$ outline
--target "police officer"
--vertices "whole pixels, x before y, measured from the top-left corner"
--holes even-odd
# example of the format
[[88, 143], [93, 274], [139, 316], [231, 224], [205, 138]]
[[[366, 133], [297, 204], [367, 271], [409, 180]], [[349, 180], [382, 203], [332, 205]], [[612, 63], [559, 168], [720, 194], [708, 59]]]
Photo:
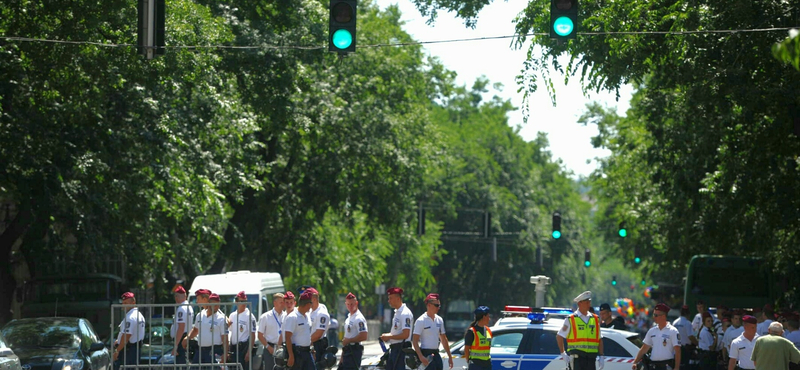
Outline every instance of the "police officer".
[[621, 316], [612, 317], [610, 306], [607, 302], [600, 305], [600, 311], [599, 316], [601, 320], [600, 324], [601, 328], [611, 328], [619, 330], [627, 330], [624, 320]]
[[[603, 344], [600, 338], [600, 322], [597, 315], [589, 313], [592, 295], [591, 291], [586, 291], [575, 297], [573, 301], [577, 303], [578, 309], [564, 320], [564, 324], [556, 337], [562, 360], [573, 370], [580, 370], [595, 369], [595, 360], [600, 365], [596, 368], [602, 370], [604, 366]], [[566, 338], [567, 349], [565, 352], [564, 343]]]
[[217, 314], [217, 309], [218, 305], [213, 304], [219, 302], [219, 298], [217, 294], [212, 293], [202, 302], [198, 294], [198, 302], [203, 310], [196, 315], [193, 328], [189, 334], [187, 339], [191, 340], [198, 337], [199, 350], [193, 356], [192, 364], [209, 364], [213, 362], [213, 355], [222, 352], [219, 348], [223, 346], [227, 347], [227, 323], [224, 315], [220, 318]]
[[470, 328], [466, 331], [464, 339], [464, 355], [468, 360], [469, 366], [468, 370], [492, 370], [490, 353], [492, 333], [489, 327], [490, 317], [490, 309], [486, 306], [479, 306], [474, 310], [475, 320], [471, 323]]
[[760, 336], [768, 335], [769, 334], [768, 330], [769, 326], [773, 321], [774, 315], [774, 310], [772, 304], [767, 304], [760, 310], [756, 309], [756, 317], [758, 321], [757, 332]]
[[[119, 334], [113, 355], [113, 359], [115, 362], [115, 369], [119, 369], [123, 365], [138, 365], [139, 359], [139, 343], [144, 338], [145, 332], [145, 321], [144, 317], [135, 305], [136, 301], [133, 292], [127, 292], [122, 295], [122, 304], [126, 312], [125, 316], [119, 326]], [[119, 358], [120, 352], [124, 352], [122, 358]]]
[[388, 342], [390, 346], [389, 351], [389, 357], [386, 366], [386, 370], [405, 370], [405, 354], [402, 349], [411, 347], [412, 323], [414, 320], [411, 310], [404, 304], [402, 299], [403, 289], [396, 287], [392, 287], [387, 290], [388, 302], [391, 307], [395, 309], [390, 333], [383, 333], [379, 339], [385, 342]]
[[731, 342], [729, 354], [728, 370], [755, 370], [755, 365], [751, 359], [752, 353], [756, 340], [760, 336], [756, 333], [757, 329], [757, 319], [751, 315], [746, 315], [741, 318], [743, 330], [742, 333]]
[[718, 353], [716, 349], [718, 340], [719, 340], [713, 325], [714, 322], [713, 317], [709, 312], [702, 312], [703, 326], [698, 335], [698, 346], [700, 369], [703, 370], [715, 370]]
[[635, 357], [632, 369], [636, 370], [638, 364], [646, 352], [652, 348], [651, 359], [649, 370], [663, 370], [672, 369], [679, 370], [681, 363], [681, 339], [678, 329], [671, 325], [667, 320], [667, 313], [671, 310], [666, 304], [660, 303], [654, 308], [653, 319], [656, 324], [647, 333], [644, 339], [644, 343]]
[[182, 340], [187, 336], [191, 329], [190, 323], [194, 315], [194, 311], [186, 298], [186, 291], [184, 287], [178, 286], [174, 292], [175, 303], [180, 305], [176, 309], [170, 334], [174, 341], [174, 346], [171, 354], [175, 357], [175, 364], [187, 364], [186, 350], [181, 344]]
[[[453, 368], [453, 358], [450, 351], [449, 343], [445, 334], [446, 332], [443, 320], [437, 313], [441, 305], [439, 294], [431, 293], [426, 296], [425, 302], [426, 304], [426, 313], [423, 314], [415, 321], [412, 339], [412, 343], [416, 353], [426, 370], [443, 370], [443, 362], [438, 350], [440, 343], [444, 346], [449, 360], [449, 368]], [[428, 356], [432, 356], [429, 361]]]
[[263, 356], [263, 370], [272, 370], [275, 365], [275, 361], [273, 355], [277, 346], [281, 344], [282, 330], [282, 324], [283, 310], [285, 303], [285, 297], [283, 293], [275, 293], [273, 296], [273, 309], [262, 314], [259, 319], [258, 326], [258, 339], [265, 348]]
[[309, 317], [311, 324], [311, 340], [314, 351], [314, 357], [317, 364], [316, 368], [321, 368], [325, 367], [321, 363], [326, 350], [328, 347], [327, 330], [330, 323], [330, 315], [326, 306], [319, 302], [319, 292], [313, 287], [307, 286], [304, 292], [309, 292], [311, 299], [311, 310]]
[[744, 327], [742, 325], [742, 320], [743, 312], [740, 310], [733, 310], [731, 317], [731, 326], [725, 332], [722, 338], [723, 346], [724, 346], [723, 350], [725, 354], [724, 358], [729, 358], [730, 354], [730, 347], [734, 339], [738, 338], [744, 331]]
[[296, 309], [286, 315], [283, 327], [288, 355], [287, 366], [293, 370], [315, 370], [316, 368], [311, 352], [311, 324], [306, 314], [311, 310], [311, 293], [305, 290], [301, 295]]
[[681, 365], [687, 370], [689, 369], [689, 363], [692, 352], [693, 353], [694, 349], [697, 344], [697, 340], [692, 331], [691, 322], [688, 318], [690, 314], [689, 305], [683, 305], [680, 311], [681, 316], [674, 320], [673, 325], [679, 332], [681, 343], [681, 354], [680, 359]]
[[235, 298], [237, 305], [237, 310], [231, 313], [229, 317], [232, 328], [230, 338], [230, 343], [233, 355], [233, 361], [242, 365], [242, 369], [249, 369], [248, 364], [250, 360], [252, 345], [254, 344], [257, 327], [254, 315], [250, 311], [247, 304], [248, 302], [245, 292], [241, 290]]
[[[188, 350], [189, 357], [193, 359], [192, 362], [196, 362], [194, 361], [199, 351], [199, 341], [196, 339], [190, 340], [191, 332], [194, 331], [194, 326], [200, 313], [197, 313], [193, 318], [192, 324], [192, 328], [190, 332], [183, 340], [183, 348]], [[209, 297], [211, 293], [210, 290], [204, 289], [197, 289], [195, 293], [196, 300], [201, 312], [209, 301]]]
[[358, 301], [356, 297], [353, 293], [348, 293], [346, 297], [345, 304], [349, 314], [344, 324], [345, 330], [344, 336], [342, 342], [343, 349], [338, 368], [338, 370], [359, 370], [364, 349], [361, 343], [367, 339], [368, 335], [367, 323], [366, 320], [358, 308]]
[[296, 302], [296, 298], [292, 291], [287, 291], [284, 298], [285, 306], [284, 317], [290, 313], [295, 309]]

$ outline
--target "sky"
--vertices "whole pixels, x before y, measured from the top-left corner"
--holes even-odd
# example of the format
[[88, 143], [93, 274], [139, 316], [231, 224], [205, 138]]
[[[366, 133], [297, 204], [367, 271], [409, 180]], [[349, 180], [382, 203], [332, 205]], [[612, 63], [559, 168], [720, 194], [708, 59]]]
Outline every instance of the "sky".
[[[615, 108], [621, 116], [627, 111], [633, 88], [627, 85], [620, 90], [620, 98], [618, 102], [613, 92], [592, 93], [586, 96], [582, 93], [579, 75], [571, 78], [568, 85], [564, 85], [564, 77], [551, 70], [556, 96], [555, 108], [543, 84], [539, 84], [539, 89], [529, 100], [530, 115], [527, 123], [523, 122], [522, 109], [517, 110], [509, 116], [509, 125], [521, 127], [520, 134], [527, 142], [535, 139], [538, 132], [546, 132], [553, 157], [562, 159], [564, 168], [573, 173], [573, 177], [588, 176], [597, 166], [595, 158], [608, 156], [610, 151], [592, 148], [590, 137], [597, 135], [597, 127], [578, 124], [577, 120], [584, 111], [586, 104], [596, 101], [606, 106]], [[470, 87], [479, 76], [486, 76], [492, 84], [499, 82], [503, 84], [503, 90], [492, 94], [508, 99], [515, 106], [521, 109], [523, 101], [523, 93], [518, 91], [516, 77], [522, 69], [528, 50], [527, 45], [518, 51], [511, 48], [511, 38], [505, 39], [429, 44], [423, 45], [429, 55], [438, 57], [447, 69], [457, 72], [457, 83]], [[410, 0], [376, 0], [381, 9], [394, 4], [400, 8], [405, 31], [418, 41], [429, 41], [513, 35], [514, 31], [513, 19], [527, 5], [527, 0], [495, 0], [481, 11], [475, 29], [466, 28], [462, 19], [456, 19], [451, 13], [439, 12], [434, 24], [429, 26]]]

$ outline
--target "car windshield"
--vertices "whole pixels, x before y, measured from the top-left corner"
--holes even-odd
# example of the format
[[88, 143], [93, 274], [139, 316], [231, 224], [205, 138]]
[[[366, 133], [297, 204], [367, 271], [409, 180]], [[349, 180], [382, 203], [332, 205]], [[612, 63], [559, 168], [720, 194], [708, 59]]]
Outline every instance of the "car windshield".
[[50, 320], [18, 320], [8, 324], [3, 328], [2, 333], [6, 340], [10, 348], [78, 348], [80, 345], [80, 336], [76, 321]]

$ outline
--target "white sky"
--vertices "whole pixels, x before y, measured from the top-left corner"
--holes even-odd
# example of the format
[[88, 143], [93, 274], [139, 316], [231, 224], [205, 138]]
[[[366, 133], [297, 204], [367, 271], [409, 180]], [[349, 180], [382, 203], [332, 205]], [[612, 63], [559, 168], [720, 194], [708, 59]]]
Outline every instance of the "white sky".
[[[550, 150], [556, 158], [561, 158], [566, 169], [572, 171], [576, 177], [589, 175], [597, 166], [594, 158], [607, 156], [610, 152], [593, 148], [589, 139], [597, 134], [596, 126], [583, 126], [577, 123], [577, 118], [584, 112], [586, 104], [595, 101], [610, 107], [616, 107], [619, 114], [624, 115], [629, 106], [629, 101], [633, 90], [631, 86], [624, 86], [620, 91], [620, 101], [616, 102], [614, 93], [606, 92], [584, 96], [581, 90], [581, 84], [578, 77], [571, 78], [569, 85], [564, 86], [564, 77], [551, 70], [556, 94], [556, 108], [552, 104], [543, 84], [539, 83], [539, 89], [530, 100], [530, 117], [519, 133], [527, 142], [535, 139], [538, 131], [546, 133], [550, 144]], [[486, 76], [492, 84], [499, 82], [504, 85], [503, 91], [493, 93], [511, 101], [515, 107], [522, 107], [522, 94], [518, 89], [515, 79], [523, 67], [528, 47], [518, 50], [511, 50], [511, 38], [505, 39], [432, 44], [424, 45], [429, 54], [438, 57], [446, 67], [458, 74], [457, 83], [469, 88], [480, 75]], [[470, 29], [464, 26], [464, 22], [449, 13], [440, 12], [433, 26], [425, 25], [425, 20], [416, 9], [411, 0], [377, 0], [377, 4], [383, 9], [392, 4], [398, 4], [406, 24], [403, 28], [417, 41], [429, 41], [510, 35], [514, 33], [513, 19], [527, 5], [527, 0], [494, 1], [480, 12], [476, 28]], [[515, 126], [523, 124], [522, 113], [520, 109], [510, 115], [509, 124]]]

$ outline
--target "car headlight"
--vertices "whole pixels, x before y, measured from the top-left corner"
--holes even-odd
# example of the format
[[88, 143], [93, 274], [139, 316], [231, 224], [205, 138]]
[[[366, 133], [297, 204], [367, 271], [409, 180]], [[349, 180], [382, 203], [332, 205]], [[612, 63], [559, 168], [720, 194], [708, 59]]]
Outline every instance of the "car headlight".
[[80, 359], [65, 359], [62, 368], [62, 370], [82, 370], [82, 369], [84, 365], [84, 361]]

